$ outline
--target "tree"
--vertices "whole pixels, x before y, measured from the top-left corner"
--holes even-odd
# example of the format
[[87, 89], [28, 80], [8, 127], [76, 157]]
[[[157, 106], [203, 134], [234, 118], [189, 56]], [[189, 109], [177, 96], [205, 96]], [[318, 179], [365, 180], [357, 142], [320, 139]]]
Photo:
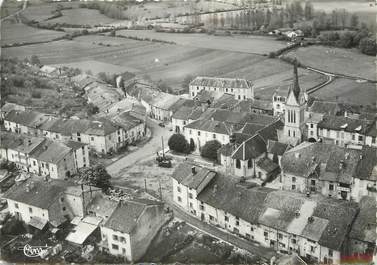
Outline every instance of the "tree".
[[111, 177], [108, 173], [103, 165], [99, 164], [97, 165], [92, 167], [88, 167], [80, 169], [79, 174], [80, 179], [81, 179], [85, 182], [97, 187], [101, 188], [103, 191], [107, 191], [111, 186], [111, 185], [110, 181]]
[[361, 52], [368, 55], [375, 56], [376, 54], [377, 48], [376, 44], [376, 40], [372, 38], [368, 37], [366, 37], [360, 40], [359, 48]]
[[169, 138], [168, 143], [169, 149], [179, 153], [189, 153], [190, 149], [190, 148], [189, 144], [185, 138], [182, 134], [174, 134]]
[[209, 141], [202, 147], [201, 152], [201, 156], [207, 158], [214, 160], [217, 160], [217, 152], [221, 146], [220, 142], [219, 142], [216, 140], [211, 140], [213, 141]]
[[352, 14], [350, 21], [350, 27], [355, 28], [357, 28], [359, 24], [359, 18], [357, 14]]
[[41, 63], [39, 59], [36, 55], [32, 55], [30, 60], [31, 64], [39, 66], [41, 66]]
[[182, 84], [182, 88], [186, 91], [189, 91], [189, 86], [190, 82], [194, 79], [194, 76], [192, 75], [186, 75], [183, 80]]
[[98, 106], [94, 105], [93, 103], [89, 103], [87, 106], [87, 112], [88, 116], [89, 116], [99, 113], [99, 109]]
[[305, 4], [304, 11], [304, 15], [306, 20], [311, 20], [313, 17], [314, 10], [313, 5], [310, 1], [306, 1]]
[[340, 10], [339, 11], [339, 17], [342, 28], [343, 29], [345, 28], [348, 20], [349, 14], [346, 9], [342, 9]]

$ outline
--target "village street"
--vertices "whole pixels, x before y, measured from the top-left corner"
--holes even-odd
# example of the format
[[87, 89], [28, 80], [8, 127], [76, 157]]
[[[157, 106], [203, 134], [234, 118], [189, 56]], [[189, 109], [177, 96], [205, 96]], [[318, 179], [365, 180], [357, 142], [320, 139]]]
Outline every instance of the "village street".
[[143, 160], [148, 160], [151, 156], [155, 156], [156, 152], [161, 151], [161, 136], [164, 140], [165, 147], [167, 147], [167, 143], [170, 136], [173, 132], [170, 132], [168, 127], [163, 128], [158, 125], [157, 121], [147, 118], [146, 124], [152, 132], [152, 138], [143, 146], [139, 148], [135, 151], [123, 157], [111, 164], [107, 166], [107, 170], [110, 175], [114, 178], [120, 177], [125, 169]]

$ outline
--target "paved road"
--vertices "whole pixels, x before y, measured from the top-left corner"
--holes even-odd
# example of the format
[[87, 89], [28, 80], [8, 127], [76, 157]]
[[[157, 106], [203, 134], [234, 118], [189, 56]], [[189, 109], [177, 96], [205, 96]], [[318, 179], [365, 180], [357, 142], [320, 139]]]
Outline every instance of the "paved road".
[[256, 244], [247, 240], [234, 235], [223, 231], [213, 226], [203, 222], [185, 212], [177, 206], [171, 202], [169, 203], [172, 208], [174, 212], [174, 216], [183, 220], [188, 224], [206, 233], [237, 247], [245, 250], [249, 252], [254, 255], [262, 257], [265, 261], [269, 261], [273, 256], [278, 257], [275, 251], [271, 249], [256, 245]]
[[147, 159], [156, 154], [157, 151], [161, 150], [161, 137], [163, 137], [165, 146], [167, 146], [168, 139], [172, 133], [168, 128], [163, 128], [159, 126], [157, 122], [148, 118], [147, 121], [147, 126], [151, 129], [152, 133], [152, 139], [148, 142], [142, 147], [113, 163], [107, 166], [107, 170], [110, 175], [114, 177], [117, 177], [121, 176], [123, 170], [132, 165], [140, 161]]

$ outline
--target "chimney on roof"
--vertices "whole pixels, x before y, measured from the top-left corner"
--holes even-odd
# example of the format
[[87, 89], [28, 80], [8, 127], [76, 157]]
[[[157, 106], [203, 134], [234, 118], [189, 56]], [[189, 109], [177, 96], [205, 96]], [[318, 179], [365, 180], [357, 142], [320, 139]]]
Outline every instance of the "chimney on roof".
[[197, 174], [196, 173], [196, 169], [195, 166], [192, 166], [191, 170], [193, 175]]

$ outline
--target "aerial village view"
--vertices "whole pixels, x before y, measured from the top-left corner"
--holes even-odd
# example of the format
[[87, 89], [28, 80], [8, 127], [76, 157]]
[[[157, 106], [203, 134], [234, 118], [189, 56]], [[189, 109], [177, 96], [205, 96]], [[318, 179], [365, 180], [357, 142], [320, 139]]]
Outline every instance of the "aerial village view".
[[376, 251], [377, 162], [376, 21], [377, 2], [368, 0], [1, 0], [0, 223], [0, 264], [36, 263], [51, 264], [222, 264], [295, 265], [318, 264], [377, 264]]

